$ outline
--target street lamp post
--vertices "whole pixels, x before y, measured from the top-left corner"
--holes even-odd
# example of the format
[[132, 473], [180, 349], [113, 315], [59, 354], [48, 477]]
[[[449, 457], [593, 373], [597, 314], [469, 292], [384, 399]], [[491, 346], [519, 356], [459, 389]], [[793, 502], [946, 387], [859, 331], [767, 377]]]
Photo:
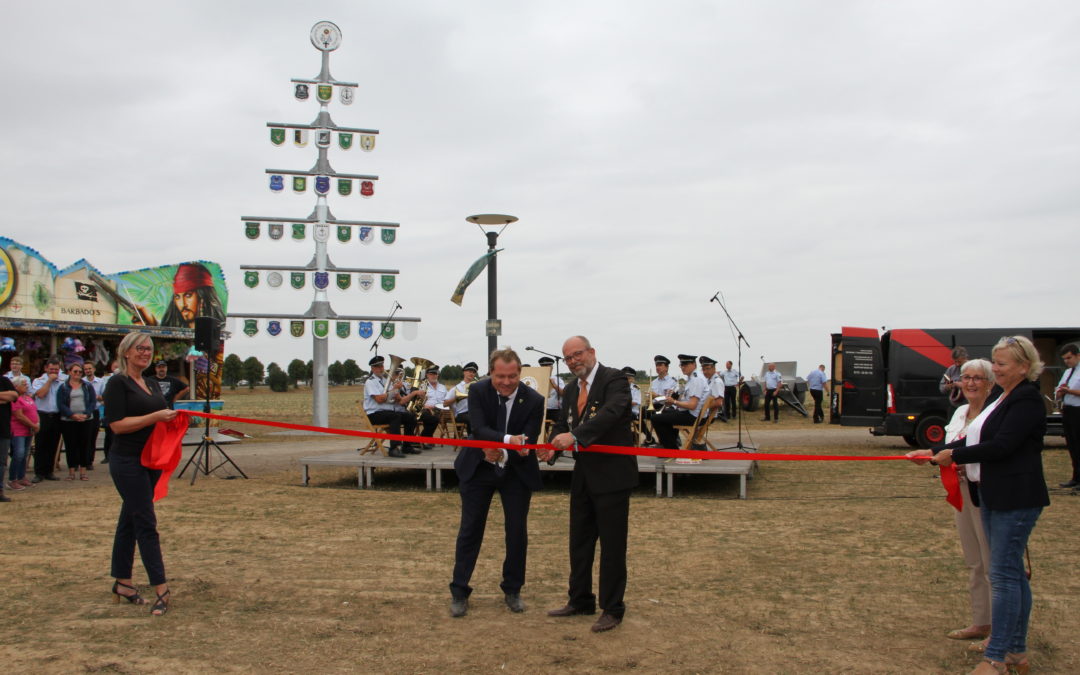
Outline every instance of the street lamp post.
[[[488, 356], [497, 349], [497, 337], [501, 335], [501, 323], [497, 317], [497, 257], [495, 253], [498, 237], [508, 225], [519, 220], [515, 216], [503, 214], [479, 214], [466, 217], [467, 221], [477, 224], [486, 237], [488, 245], [488, 262], [487, 271], [488, 293], [488, 316], [486, 324], [486, 331], [488, 346]], [[492, 229], [485, 230], [485, 226]]]

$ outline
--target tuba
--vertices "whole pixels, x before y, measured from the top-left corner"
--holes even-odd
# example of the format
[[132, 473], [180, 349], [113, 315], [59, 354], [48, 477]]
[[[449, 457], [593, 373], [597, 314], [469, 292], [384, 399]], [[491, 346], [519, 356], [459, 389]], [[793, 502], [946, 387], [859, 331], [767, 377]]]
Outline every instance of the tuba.
[[[414, 372], [410, 382], [410, 386], [414, 391], [418, 389], [425, 390], [428, 388], [425, 372], [429, 367], [435, 365], [432, 361], [419, 357], [414, 357], [410, 360], [414, 365]], [[425, 399], [417, 398], [409, 403], [408, 410], [418, 417], [422, 413], [425, 401]]]
[[404, 371], [401, 365], [405, 359], [399, 356], [389, 354], [390, 364], [387, 370], [388, 376], [387, 384], [384, 391], [388, 394], [394, 389], [399, 388], [404, 378]]

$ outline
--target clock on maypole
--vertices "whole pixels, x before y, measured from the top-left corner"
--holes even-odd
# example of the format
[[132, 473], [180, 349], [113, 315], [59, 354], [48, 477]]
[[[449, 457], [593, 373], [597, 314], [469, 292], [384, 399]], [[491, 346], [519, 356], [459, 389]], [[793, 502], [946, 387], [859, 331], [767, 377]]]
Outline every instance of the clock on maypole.
[[267, 169], [268, 187], [274, 194], [314, 195], [314, 211], [304, 217], [242, 216], [244, 235], [248, 240], [258, 240], [264, 232], [269, 240], [299, 242], [314, 241], [314, 256], [304, 265], [242, 265], [245, 287], [254, 288], [264, 282], [273, 289], [304, 290], [310, 284], [314, 299], [304, 313], [235, 313], [228, 316], [242, 323], [233, 334], [302, 338], [310, 331], [313, 347], [313, 425], [328, 426], [328, 341], [332, 334], [337, 339], [367, 341], [375, 335], [392, 340], [398, 323], [414, 328], [420, 318], [394, 316], [392, 322], [375, 315], [347, 315], [335, 313], [329, 302], [329, 291], [372, 302], [375, 296], [394, 292], [399, 269], [336, 266], [328, 257], [327, 242], [368, 246], [377, 240], [384, 246], [395, 244], [399, 222], [337, 219], [328, 207], [328, 199], [373, 198], [379, 175], [339, 172], [332, 167], [327, 156], [332, 146], [343, 152], [358, 148], [365, 154], [374, 151], [379, 130], [340, 126], [330, 117], [329, 106], [336, 99], [343, 105], [353, 105], [358, 83], [335, 80], [329, 72], [329, 54], [341, 46], [341, 30], [331, 21], [318, 21], [309, 33], [313, 46], [321, 52], [321, 72], [314, 78], [292, 78], [293, 97], [302, 102], [313, 100], [320, 106], [315, 118], [310, 124], [267, 122], [273, 146], [313, 147], [316, 151], [316, 161], [309, 169]]

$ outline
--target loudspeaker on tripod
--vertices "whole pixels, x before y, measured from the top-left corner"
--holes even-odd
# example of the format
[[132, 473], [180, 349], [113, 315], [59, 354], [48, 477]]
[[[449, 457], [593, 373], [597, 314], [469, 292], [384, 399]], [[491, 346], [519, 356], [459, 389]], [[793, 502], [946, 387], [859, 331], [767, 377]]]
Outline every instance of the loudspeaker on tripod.
[[220, 332], [219, 323], [215, 318], [202, 316], [195, 319], [195, 330], [194, 345], [197, 350], [205, 352], [210, 355], [215, 355], [218, 350], [220, 342]]

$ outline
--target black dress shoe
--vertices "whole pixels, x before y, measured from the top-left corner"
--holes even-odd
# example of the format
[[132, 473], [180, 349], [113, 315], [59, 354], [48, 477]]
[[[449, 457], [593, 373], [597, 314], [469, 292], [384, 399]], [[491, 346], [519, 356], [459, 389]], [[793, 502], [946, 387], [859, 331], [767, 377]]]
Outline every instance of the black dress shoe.
[[507, 606], [513, 613], [521, 613], [526, 610], [526, 606], [521, 598], [519, 593], [506, 593], [504, 599]]
[[454, 618], [459, 618], [465, 616], [468, 610], [468, 602], [467, 598], [453, 598], [450, 607], [450, 615]]
[[595, 633], [603, 632], [611, 630], [618, 626], [621, 622], [623, 618], [604, 612], [592, 626], [591, 631]]
[[572, 605], [568, 604], [565, 606], [558, 609], [548, 611], [547, 615], [551, 617], [565, 617], [577, 615], [591, 615], [595, 614], [595, 608], [583, 608], [575, 607]]
[[1075, 488], [1080, 486], [1080, 481], [1075, 480], [1070, 480], [1066, 482], [1059, 483], [1060, 488]]
[[2, 493], [0, 493], [0, 503], [4, 503], [13, 501], [8, 497]]
[[402, 448], [403, 452], [407, 454], [420, 454], [422, 451], [414, 446], [406, 446]]
[[44, 475], [44, 480], [54, 481], [58, 481], [61, 479], [54, 474], [50, 474], [45, 476]]
[[391, 447], [388, 453], [390, 457], [399, 458], [403, 458], [405, 455], [399, 447]]

